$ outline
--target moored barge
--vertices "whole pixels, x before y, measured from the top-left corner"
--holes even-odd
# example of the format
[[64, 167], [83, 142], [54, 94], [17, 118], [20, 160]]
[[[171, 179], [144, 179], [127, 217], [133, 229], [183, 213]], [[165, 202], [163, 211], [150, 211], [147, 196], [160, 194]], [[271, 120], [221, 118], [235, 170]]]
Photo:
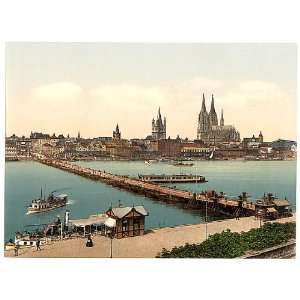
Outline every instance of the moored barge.
[[161, 175], [140, 175], [138, 176], [140, 180], [147, 182], [160, 183], [199, 183], [206, 182], [206, 181], [205, 177], [200, 175], [185, 174], [167, 175], [163, 174]]

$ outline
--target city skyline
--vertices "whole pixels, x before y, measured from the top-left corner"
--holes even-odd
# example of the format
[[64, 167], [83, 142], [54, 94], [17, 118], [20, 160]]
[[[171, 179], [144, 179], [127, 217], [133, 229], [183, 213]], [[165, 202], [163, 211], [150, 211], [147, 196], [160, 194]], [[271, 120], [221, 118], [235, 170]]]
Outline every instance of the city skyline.
[[123, 138], [144, 138], [151, 133], [151, 121], [157, 114], [158, 106], [167, 119], [167, 136], [176, 137], [177, 133], [184, 138], [196, 139], [197, 134], [197, 125], [198, 115], [201, 109], [202, 96], [204, 92], [207, 100], [214, 94], [216, 111], [219, 116], [223, 108], [227, 124], [232, 124], [238, 128], [242, 137], [257, 135], [261, 130], [268, 141], [283, 138], [296, 140], [296, 45], [292, 44], [119, 44], [29, 43], [8, 43], [6, 49], [6, 134], [29, 135], [31, 131], [54, 132], [76, 136], [78, 131], [85, 137], [110, 136], [118, 122]]

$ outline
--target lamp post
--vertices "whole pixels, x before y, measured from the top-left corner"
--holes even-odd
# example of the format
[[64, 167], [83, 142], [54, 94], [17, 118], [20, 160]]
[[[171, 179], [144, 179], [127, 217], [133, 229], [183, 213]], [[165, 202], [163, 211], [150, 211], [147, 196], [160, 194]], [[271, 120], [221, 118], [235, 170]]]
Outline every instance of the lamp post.
[[263, 216], [259, 215], [259, 226], [261, 229], [262, 221], [262, 217]]
[[258, 211], [257, 216], [259, 220], [259, 228], [261, 228], [262, 222], [262, 215], [263, 213], [261, 209], [259, 210]]
[[207, 206], [208, 202], [206, 200], [206, 205], [205, 220], [205, 229], [206, 241], [207, 239], [207, 234], [208, 236], [207, 227], [208, 224], [207, 219]]
[[109, 232], [110, 240], [110, 258], [113, 258], [113, 229], [111, 228]]
[[113, 241], [112, 243], [113, 239], [112, 232], [111, 235], [110, 239], [111, 243], [110, 242], [111, 246], [110, 244], [110, 251], [111, 249], [110, 254], [110, 258], [113, 258]]

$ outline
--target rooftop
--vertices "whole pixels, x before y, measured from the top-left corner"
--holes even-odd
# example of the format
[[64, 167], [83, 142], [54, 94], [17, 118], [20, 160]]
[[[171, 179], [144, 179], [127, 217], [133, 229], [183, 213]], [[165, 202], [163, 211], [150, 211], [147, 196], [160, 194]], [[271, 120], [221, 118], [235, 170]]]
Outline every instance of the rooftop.
[[148, 215], [148, 213], [145, 209], [144, 206], [135, 206], [133, 207], [121, 207], [111, 208], [111, 210], [114, 216], [118, 218], [122, 218], [127, 215], [127, 214], [133, 210], [134, 210], [140, 214], [146, 216]]

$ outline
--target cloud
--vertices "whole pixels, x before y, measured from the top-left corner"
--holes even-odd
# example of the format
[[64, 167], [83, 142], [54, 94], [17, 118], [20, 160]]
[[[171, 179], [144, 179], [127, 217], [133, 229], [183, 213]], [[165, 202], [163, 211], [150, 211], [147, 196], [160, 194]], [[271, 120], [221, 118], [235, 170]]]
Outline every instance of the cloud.
[[199, 77], [181, 82], [167, 82], [154, 86], [141, 85], [125, 83], [119, 84], [102, 84], [92, 89], [89, 93], [93, 101], [113, 107], [117, 108], [124, 107], [132, 109], [143, 109], [145, 108], [162, 106], [162, 107], [171, 105], [182, 106], [186, 104], [187, 100], [189, 103], [200, 102], [202, 98], [202, 93], [207, 91], [211, 92], [222, 87], [222, 82]]
[[[57, 82], [40, 86], [32, 90], [32, 97], [21, 102], [16, 98], [16, 104], [19, 109], [23, 124], [33, 124], [32, 115], [36, 116], [36, 129], [40, 123], [53, 132], [55, 123], [62, 131], [64, 126], [69, 133], [73, 129], [79, 130], [90, 136], [108, 135], [118, 121], [120, 123], [123, 136], [129, 138], [134, 136], [142, 137], [151, 133], [151, 121], [160, 105], [163, 116], [167, 116], [167, 134], [173, 137], [178, 134], [192, 138], [196, 137], [197, 120], [201, 107], [202, 93], [205, 93], [207, 110], [210, 109], [211, 93], [215, 95], [215, 107], [219, 117], [222, 107], [224, 111], [225, 124], [234, 124], [240, 132], [242, 137], [257, 134], [261, 129], [266, 138], [281, 137], [293, 138], [296, 133], [295, 119], [296, 91], [287, 87], [267, 81], [221, 81], [208, 78], [196, 77], [183, 81], [171, 81], [153, 85], [125, 82], [118, 84], [105, 84], [101, 83], [89, 89], [83, 89], [79, 84], [70, 82]], [[14, 101], [10, 101], [8, 107], [15, 119], [16, 115]], [[280, 125], [279, 121], [284, 120], [284, 126]], [[29, 108], [27, 115], [23, 112]]]
[[285, 103], [291, 103], [291, 98], [292, 96], [290, 92], [280, 87], [274, 83], [266, 81], [244, 81], [236, 85], [226, 89], [222, 98], [227, 105], [235, 105], [233, 106], [240, 109], [243, 108], [249, 110], [257, 110], [267, 106], [272, 106], [274, 107], [279, 106]]
[[76, 100], [79, 99], [83, 92], [82, 88], [78, 85], [74, 83], [70, 82], [55, 82], [57, 83], [46, 84], [48, 85], [43, 85], [38, 87], [33, 90], [33, 95], [36, 99], [53, 102], [54, 101], [60, 101], [60, 102]]
[[266, 81], [243, 81], [234, 86], [228, 86], [220, 98], [221, 104], [224, 108], [225, 123], [234, 123], [240, 131], [242, 136], [250, 136], [258, 133], [261, 129], [268, 140], [280, 137], [291, 138], [296, 135], [296, 95], [293, 90], [278, 85], [272, 82]]
[[103, 105], [108, 105], [114, 108], [125, 108], [132, 109], [148, 107], [150, 105], [155, 106], [160, 105], [166, 102], [166, 98], [165, 91], [159, 87], [154, 87], [123, 83], [124, 84], [110, 84], [100, 85], [93, 89], [89, 93], [91, 97], [94, 102]]

